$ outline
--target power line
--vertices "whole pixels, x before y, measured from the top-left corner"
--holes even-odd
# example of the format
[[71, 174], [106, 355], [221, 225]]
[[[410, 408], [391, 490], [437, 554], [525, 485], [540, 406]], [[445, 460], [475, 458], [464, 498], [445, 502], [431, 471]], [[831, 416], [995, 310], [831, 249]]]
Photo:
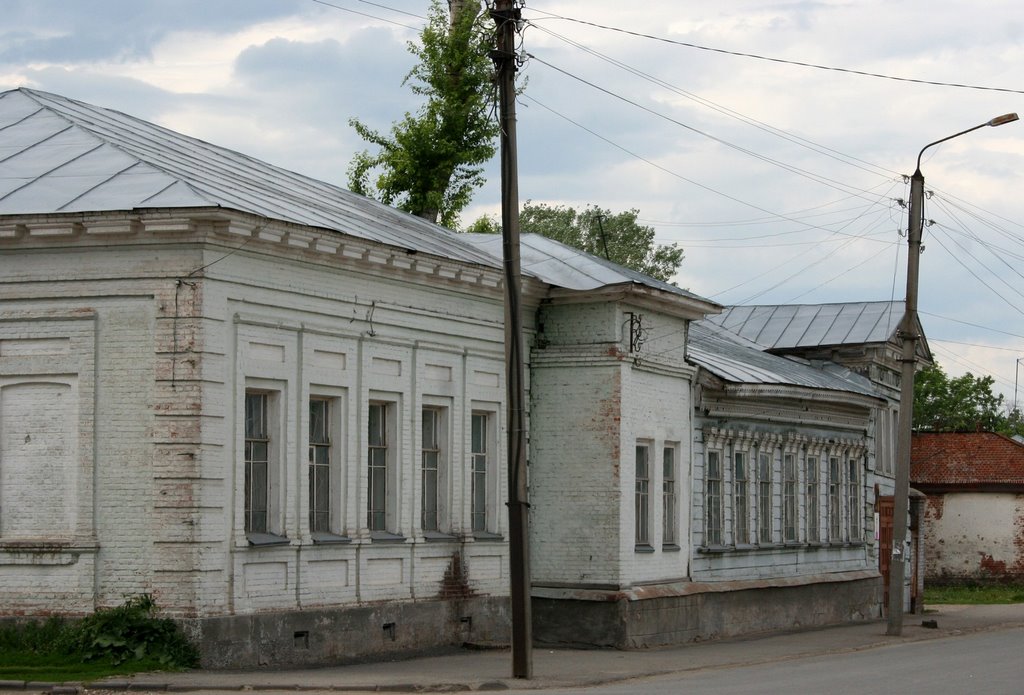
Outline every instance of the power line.
[[792, 143], [828, 157], [847, 165], [856, 167], [874, 175], [879, 175], [879, 172], [896, 173], [834, 149], [775, 127], [688, 91], [593, 49], [581, 43], [537, 25], [532, 25], [549, 35], [638, 77], [722, 114]]
[[901, 77], [852, 69], [821, 65], [807, 62], [783, 59], [742, 52], [733, 51], [680, 41], [578, 19], [540, 11], [552, 18], [576, 23], [615, 32], [674, 45], [722, 54], [808, 68], [845, 73], [888, 80], [946, 87], [1020, 94], [1024, 94], [1024, 90], [976, 85]]
[[671, 123], [716, 142], [736, 151], [804, 177], [823, 185], [830, 187], [845, 193], [860, 192], [856, 189], [837, 180], [828, 178], [772, 158], [718, 137], [687, 124], [598, 85], [540, 58], [533, 54], [528, 54], [530, 58], [562, 74], [605, 94]]
[[[330, 8], [389, 23], [397, 26], [415, 31], [419, 30], [420, 27], [415, 27], [382, 17], [363, 12], [346, 7], [334, 4], [325, 0], [312, 0], [310, 1]], [[418, 15], [402, 10], [366, 0], [354, 0], [362, 3], [395, 12], [426, 21], [426, 17]]]

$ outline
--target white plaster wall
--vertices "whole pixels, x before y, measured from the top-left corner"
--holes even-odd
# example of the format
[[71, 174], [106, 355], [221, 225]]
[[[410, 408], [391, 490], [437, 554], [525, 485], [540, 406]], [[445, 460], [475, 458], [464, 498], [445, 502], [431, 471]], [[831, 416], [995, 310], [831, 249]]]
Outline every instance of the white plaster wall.
[[987, 492], [967, 492], [930, 495], [926, 503], [924, 527], [926, 578], [996, 578], [1007, 575], [1024, 576], [1024, 495], [1011, 493]]

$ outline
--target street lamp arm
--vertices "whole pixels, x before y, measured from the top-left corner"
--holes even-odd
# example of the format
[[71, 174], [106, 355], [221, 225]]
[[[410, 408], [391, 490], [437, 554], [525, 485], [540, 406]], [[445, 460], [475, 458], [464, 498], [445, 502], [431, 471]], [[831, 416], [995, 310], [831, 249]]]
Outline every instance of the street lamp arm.
[[951, 135], [930, 143], [923, 147], [918, 155], [916, 173], [920, 173], [920, 164], [923, 153], [930, 147], [955, 138], [984, 127], [994, 127], [1018, 120], [1018, 115], [1015, 113], [1009, 113], [991, 119], [986, 122]]

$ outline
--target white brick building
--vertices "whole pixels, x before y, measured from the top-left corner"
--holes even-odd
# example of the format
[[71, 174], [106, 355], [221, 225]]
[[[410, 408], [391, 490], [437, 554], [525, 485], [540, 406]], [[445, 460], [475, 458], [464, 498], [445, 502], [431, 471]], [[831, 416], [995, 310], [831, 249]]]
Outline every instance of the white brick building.
[[[503, 293], [498, 237], [456, 234], [337, 188], [111, 111], [28, 89], [0, 94], [0, 601], [3, 615], [84, 614], [146, 591], [170, 614], [189, 621], [209, 665], [312, 663], [508, 637]], [[541, 640], [640, 647], [722, 634], [705, 622], [738, 588], [773, 589], [764, 578], [794, 577], [793, 554], [773, 551], [736, 564], [742, 553], [706, 553], [706, 433], [751, 426], [708, 421], [707, 366], [688, 353], [692, 322], [722, 309], [708, 300], [539, 237], [523, 235], [524, 313], [529, 351], [531, 550], [535, 627]], [[874, 395], [830, 381], [797, 395], [826, 406], [820, 438], [840, 430], [863, 461], [871, 462]], [[854, 572], [843, 579], [880, 586], [868, 545], [824, 551], [814, 572]], [[748, 405], [777, 409], [781, 402], [726, 389], [741, 420]], [[789, 627], [785, 601], [749, 629]], [[842, 605], [821, 620], [851, 613]], [[734, 610], [751, 599], [739, 591]]]

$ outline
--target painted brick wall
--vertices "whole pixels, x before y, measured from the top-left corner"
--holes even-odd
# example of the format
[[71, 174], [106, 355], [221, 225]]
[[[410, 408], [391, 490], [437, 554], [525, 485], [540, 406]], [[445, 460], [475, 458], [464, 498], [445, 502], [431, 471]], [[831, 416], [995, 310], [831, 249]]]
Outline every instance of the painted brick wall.
[[[80, 612], [121, 602], [125, 594], [151, 591], [171, 614], [204, 616], [373, 602], [507, 594], [508, 558], [503, 500], [506, 496], [502, 295], [498, 289], [456, 269], [413, 271], [413, 261], [391, 266], [384, 255], [342, 271], [316, 253], [279, 245], [233, 252], [241, 241], [231, 237], [205, 249], [182, 242], [190, 225], [176, 226], [173, 246], [126, 223], [120, 245], [79, 239], [85, 247], [66, 252], [77, 237], [45, 238], [31, 255], [0, 254], [4, 301], [0, 305], [0, 408], [5, 410], [0, 480], [13, 479], [0, 513], [0, 606], [11, 613]], [[248, 380], [281, 386], [278, 510], [287, 545], [263, 549], [250, 547], [241, 530], [241, 398]], [[346, 544], [313, 544], [308, 528], [307, 399], [313, 394], [334, 398], [342, 407], [339, 499]], [[366, 402], [374, 393], [394, 394], [401, 403], [395, 482], [397, 528], [405, 542], [383, 543], [371, 539], [365, 528]], [[420, 408], [428, 402], [448, 405], [445, 538], [427, 539], [419, 528], [421, 488], [418, 457]], [[469, 417], [473, 410], [493, 413], [494, 435], [488, 481], [494, 536], [475, 540], [469, 530]], [[33, 465], [46, 452], [52, 461], [78, 462], [53, 471]], [[46, 517], [18, 512], [26, 504], [50, 507]]]

